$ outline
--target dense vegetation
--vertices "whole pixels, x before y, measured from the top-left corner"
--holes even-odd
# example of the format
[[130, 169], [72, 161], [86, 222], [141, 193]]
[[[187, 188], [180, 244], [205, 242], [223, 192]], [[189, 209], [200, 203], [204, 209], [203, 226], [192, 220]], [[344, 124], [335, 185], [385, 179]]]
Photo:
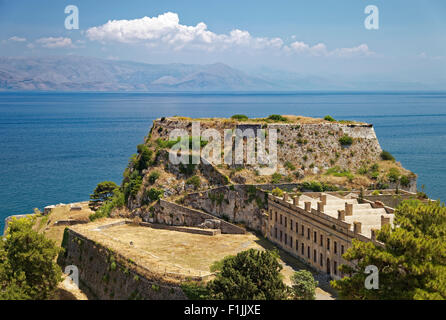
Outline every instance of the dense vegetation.
[[105, 181], [100, 183], [99, 183], [94, 190], [90, 197], [89, 207], [93, 210], [95, 210], [103, 203], [110, 200], [114, 195], [115, 192], [117, 191], [118, 187], [115, 182], [109, 181]]
[[292, 292], [294, 299], [303, 300], [315, 300], [315, 290], [318, 284], [318, 281], [314, 280], [313, 276], [310, 271], [305, 270], [301, 270], [294, 273], [291, 279], [293, 283], [292, 288]]
[[315, 298], [315, 290], [317, 283], [310, 272], [303, 270], [296, 272], [292, 277], [293, 286], [289, 287], [283, 283], [283, 277], [280, 272], [282, 268], [277, 251], [262, 251], [253, 249], [249, 249], [234, 256], [227, 256], [222, 260], [215, 263], [211, 268], [212, 272], [217, 272], [215, 279], [211, 281], [206, 285], [194, 282], [186, 282], [182, 284], [182, 289], [188, 298], [196, 300], [202, 299], [263, 300], [279, 300], [288, 299], [311, 300]]
[[109, 217], [111, 212], [115, 208], [119, 208], [125, 206], [125, 195], [117, 185], [113, 182], [108, 181], [104, 181], [99, 183], [90, 197], [90, 199], [101, 199], [95, 201], [91, 200], [89, 206], [93, 209], [97, 211], [89, 216], [90, 220], [93, 221], [97, 219], [102, 218]]
[[208, 284], [209, 296], [215, 299], [252, 300], [274, 300], [285, 299], [287, 296], [287, 288], [283, 281], [280, 272], [282, 267], [278, 260], [278, 253], [275, 251], [260, 251], [252, 249], [238, 253], [236, 256], [228, 256], [213, 266], [212, 271], [218, 271], [216, 278]]
[[[344, 258], [357, 263], [354, 267], [341, 265], [341, 271], [349, 276], [331, 283], [337, 289], [341, 298], [346, 299], [446, 299], [446, 207], [438, 202], [423, 203], [418, 200], [402, 201], [402, 203], [395, 211], [395, 227], [385, 226], [378, 232], [377, 239], [385, 245], [378, 246], [370, 242], [353, 241], [353, 246], [345, 253]], [[364, 286], [366, 275], [364, 271], [367, 265], [375, 265], [379, 271], [379, 289], [373, 290], [367, 290]]]
[[306, 182], [303, 182], [300, 187], [300, 191], [304, 192], [305, 191], [321, 192], [330, 191], [337, 191], [340, 189], [339, 188], [333, 185], [327, 183], [316, 181], [310, 181]]
[[0, 243], [0, 300], [16, 300], [28, 299], [39, 300], [52, 298], [58, 284], [62, 279], [61, 277], [62, 273], [60, 268], [55, 261], [55, 259], [60, 250], [53, 241], [48, 239], [43, 235], [33, 230], [33, 226], [35, 222], [35, 218], [23, 218], [10, 221], [6, 236]]

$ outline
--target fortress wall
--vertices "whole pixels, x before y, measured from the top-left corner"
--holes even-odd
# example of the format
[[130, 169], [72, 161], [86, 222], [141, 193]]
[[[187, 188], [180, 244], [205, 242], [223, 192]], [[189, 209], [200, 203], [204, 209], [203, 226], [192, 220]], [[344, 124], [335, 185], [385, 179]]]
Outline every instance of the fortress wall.
[[[303, 166], [307, 168], [311, 165], [320, 169], [327, 169], [335, 165], [345, 168], [358, 169], [364, 161], [374, 162], [380, 160], [381, 148], [372, 125], [364, 124], [352, 124], [335, 122], [331, 123], [321, 122], [319, 123], [274, 123], [261, 125], [265, 129], [277, 129], [279, 167], [283, 167], [284, 162], [288, 161], [294, 164], [299, 168]], [[192, 120], [171, 119], [155, 120], [151, 132], [152, 138], [168, 139], [171, 131], [175, 129], [183, 129], [191, 134], [192, 126]], [[206, 121], [200, 122], [201, 132], [209, 128], [218, 129], [223, 140], [223, 133], [225, 129], [232, 129], [243, 125], [227, 120], [219, 120], [214, 122]], [[338, 139], [347, 134], [354, 139], [353, 145], [346, 147], [341, 146]], [[302, 159], [306, 156], [306, 160]]]
[[203, 223], [208, 219], [216, 219], [220, 220], [220, 227], [221, 233], [232, 234], [244, 234], [245, 230], [240, 227], [221, 219], [218, 215], [215, 216], [210, 214], [186, 207], [175, 203], [160, 199], [159, 204], [155, 210], [154, 218], [156, 223], [178, 226], [186, 226], [195, 227]]
[[[158, 274], [154, 273], [151, 275], [146, 272], [140, 272], [135, 264], [130, 262], [122, 256], [70, 229], [65, 229], [64, 238], [62, 245], [65, 249], [65, 253], [63, 253], [59, 256], [58, 261], [63, 270], [67, 265], [75, 265], [79, 271], [79, 275], [80, 287], [86, 287], [88, 292], [96, 299], [107, 300], [122, 300], [133, 299], [154, 300], [167, 299], [182, 300], [187, 299], [178, 283], [164, 281]], [[111, 267], [113, 261], [115, 266]]]
[[233, 186], [225, 186], [186, 195], [184, 200], [190, 207], [210, 213], [221, 218], [228, 219], [236, 223], [240, 223], [252, 230], [258, 231], [263, 233], [266, 229], [266, 223], [264, 213], [267, 203], [264, 192], [256, 189], [255, 192], [249, 192], [250, 185], [235, 185]]

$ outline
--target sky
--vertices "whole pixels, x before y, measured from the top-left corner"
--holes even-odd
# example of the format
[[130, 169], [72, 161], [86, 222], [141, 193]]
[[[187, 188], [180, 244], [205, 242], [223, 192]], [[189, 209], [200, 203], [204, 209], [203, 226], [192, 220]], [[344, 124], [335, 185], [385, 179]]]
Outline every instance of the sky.
[[[261, 73], [285, 77], [289, 74], [296, 74], [335, 78], [339, 81], [346, 79], [388, 81], [397, 81], [403, 83], [419, 83], [440, 88], [446, 88], [446, 1], [442, 0], [324, 0], [242, 0], [208, 1], [196, 0], [130, 0], [126, 1], [100, 0], [38, 0], [0, 0], [0, 56], [82, 55], [117, 60], [126, 60], [150, 63], [225, 63], [248, 72]], [[75, 5], [78, 9], [79, 29], [67, 30], [64, 23], [68, 14], [64, 12], [67, 5]], [[368, 15], [364, 10], [372, 4], [379, 10], [379, 29], [366, 29], [364, 22]]]

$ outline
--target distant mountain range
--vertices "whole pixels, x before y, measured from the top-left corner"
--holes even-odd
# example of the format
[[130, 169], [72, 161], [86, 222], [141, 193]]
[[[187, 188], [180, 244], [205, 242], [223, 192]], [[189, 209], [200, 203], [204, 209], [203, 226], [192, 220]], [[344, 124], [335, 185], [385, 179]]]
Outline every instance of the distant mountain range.
[[318, 90], [350, 91], [361, 90], [365, 91], [376, 90], [443, 90], [445, 82], [432, 81], [428, 84], [416, 80], [410, 81], [398, 81], [373, 77], [364, 76], [355, 79], [341, 76], [311, 75], [281, 70], [265, 69], [260, 67], [246, 73], [221, 63], [203, 65], [193, 64], [150, 64], [134, 62], [110, 60], [76, 56], [52, 56], [48, 57], [0, 57], [0, 91], [106, 91], [110, 92], [121, 91], [157, 92], [180, 91], [283, 91]]
[[243, 72], [220, 63], [205, 65], [177, 64], [150, 64], [120, 61], [106, 60], [76, 56], [64, 56], [62, 57], [0, 57], [0, 91], [137, 91], [238, 91], [261, 90], [276, 90], [281, 88], [267, 81], [260, 78], [249, 76]]

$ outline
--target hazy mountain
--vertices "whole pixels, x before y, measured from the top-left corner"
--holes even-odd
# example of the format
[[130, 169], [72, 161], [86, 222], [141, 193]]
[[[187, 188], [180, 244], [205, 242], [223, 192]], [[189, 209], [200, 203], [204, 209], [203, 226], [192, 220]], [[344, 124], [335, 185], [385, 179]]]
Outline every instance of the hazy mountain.
[[99, 59], [75, 56], [65, 56], [61, 57], [0, 57], [0, 90], [74, 91], [192, 91], [196, 90], [209, 91], [238, 91], [261, 90], [280, 90], [280, 87], [260, 78], [249, 76], [243, 72], [220, 63], [207, 65], [165, 64], [161, 65]]
[[425, 82], [414, 79], [410, 81], [400, 81], [386, 77], [372, 76], [350, 77], [339, 75], [312, 75], [295, 72], [258, 67], [244, 72], [221, 63], [204, 65], [188, 64], [149, 64], [133, 62], [97, 59], [77, 56], [54, 56], [50, 57], [0, 57], [0, 91], [143, 91], [294, 91], [317, 90], [351, 91], [362, 90], [443, 90], [446, 81], [435, 81]]

